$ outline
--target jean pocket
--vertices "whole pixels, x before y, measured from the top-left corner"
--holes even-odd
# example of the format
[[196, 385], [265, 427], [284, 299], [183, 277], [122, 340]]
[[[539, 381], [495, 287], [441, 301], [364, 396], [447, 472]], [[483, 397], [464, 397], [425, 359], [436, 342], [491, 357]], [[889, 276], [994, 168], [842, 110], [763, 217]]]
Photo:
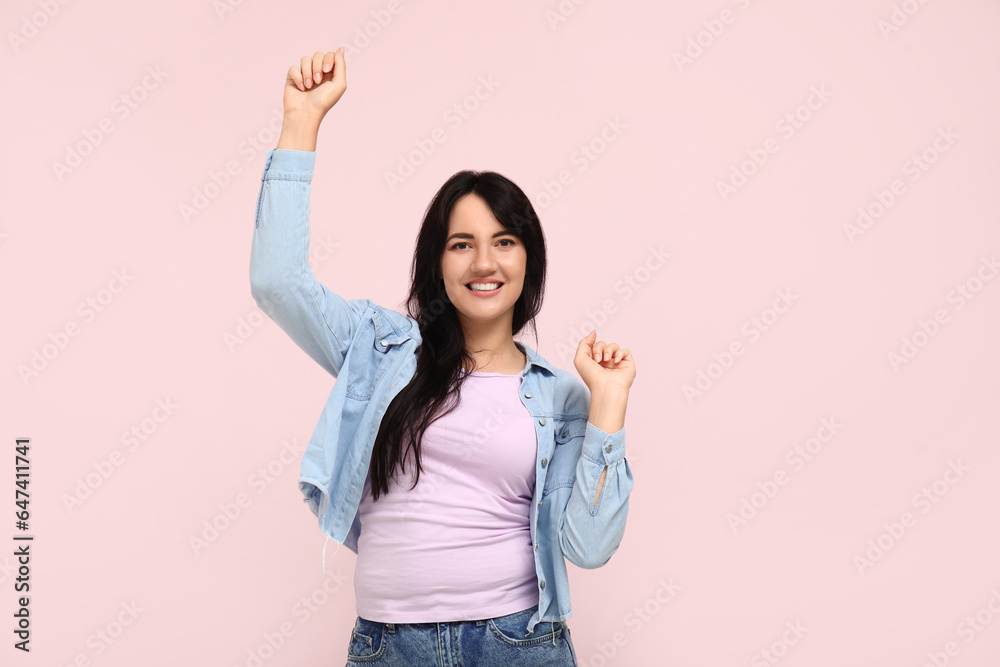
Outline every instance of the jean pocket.
[[551, 622], [543, 621], [537, 623], [531, 633], [527, 633], [527, 624], [537, 609], [537, 606], [523, 611], [490, 619], [488, 623], [489, 631], [493, 636], [507, 645], [516, 646], [530, 646], [556, 641], [563, 633], [565, 625], [561, 622]]
[[378, 660], [385, 652], [387, 640], [384, 623], [371, 621], [357, 617], [356, 623], [352, 632], [348, 649], [348, 663], [366, 663]]

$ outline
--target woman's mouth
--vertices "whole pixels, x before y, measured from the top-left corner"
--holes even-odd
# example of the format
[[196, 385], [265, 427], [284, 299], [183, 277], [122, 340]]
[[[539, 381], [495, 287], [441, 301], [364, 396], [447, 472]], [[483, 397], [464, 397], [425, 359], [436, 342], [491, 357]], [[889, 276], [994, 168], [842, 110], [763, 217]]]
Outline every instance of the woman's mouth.
[[498, 293], [504, 284], [502, 283], [494, 281], [492, 282], [472, 282], [465, 285], [475, 296], [486, 297], [494, 295]]

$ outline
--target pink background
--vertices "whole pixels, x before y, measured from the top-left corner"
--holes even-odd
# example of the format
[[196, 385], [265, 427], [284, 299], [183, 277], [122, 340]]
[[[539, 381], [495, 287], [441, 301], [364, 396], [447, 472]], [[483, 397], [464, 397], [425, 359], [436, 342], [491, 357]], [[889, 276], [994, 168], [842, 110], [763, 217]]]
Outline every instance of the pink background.
[[[1000, 305], [998, 202], [1000, 5], [991, 1], [709, 2], [300, 2], [218, 1], [151, 3], [15, 0], [2, 9], [6, 162], [0, 237], [3, 327], [2, 432], [4, 472], [0, 570], [4, 665], [255, 665], [342, 665], [354, 620], [353, 553], [327, 549], [328, 593], [321, 572], [322, 537], [296, 486], [301, 455], [331, 388], [331, 378], [258, 311], [250, 295], [247, 267], [264, 152], [276, 144], [284, 74], [302, 55], [348, 45], [348, 90], [321, 128], [312, 202], [313, 255], [317, 277], [340, 294], [400, 306], [419, 219], [435, 190], [459, 168], [493, 169], [519, 183], [536, 205], [550, 246], [550, 273], [537, 350], [565, 369], [588, 324], [634, 353], [638, 370], [628, 411], [628, 457], [636, 478], [627, 533], [619, 552], [601, 570], [570, 569], [574, 613], [570, 625], [581, 665], [996, 666], [1000, 658], [1000, 495], [997, 427]], [[31, 437], [31, 654], [13, 650], [14, 563], [13, 442]], [[212, 520], [227, 527], [197, 553], [190, 543]], [[386, 180], [403, 162], [414, 167], [396, 186]], [[41, 370], [22, 378], [37, 351]], [[90, 495], [67, 507], [81, 483]], [[70, 151], [85, 155], [62, 171]]]

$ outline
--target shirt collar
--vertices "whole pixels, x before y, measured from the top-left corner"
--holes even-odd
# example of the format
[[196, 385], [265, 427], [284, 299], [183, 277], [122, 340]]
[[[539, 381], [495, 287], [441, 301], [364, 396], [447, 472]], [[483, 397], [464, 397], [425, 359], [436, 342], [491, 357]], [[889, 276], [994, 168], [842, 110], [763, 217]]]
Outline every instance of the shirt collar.
[[515, 345], [524, 353], [527, 359], [526, 365], [521, 374], [525, 376], [533, 365], [546, 370], [552, 375], [556, 376], [555, 367], [528, 345], [515, 341]]

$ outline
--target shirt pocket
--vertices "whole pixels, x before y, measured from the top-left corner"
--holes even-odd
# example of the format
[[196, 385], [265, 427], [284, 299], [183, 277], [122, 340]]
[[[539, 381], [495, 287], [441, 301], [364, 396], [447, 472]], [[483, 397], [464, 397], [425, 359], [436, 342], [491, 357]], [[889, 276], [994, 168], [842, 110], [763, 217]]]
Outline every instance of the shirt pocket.
[[572, 487], [575, 481], [576, 465], [582, 451], [582, 445], [587, 426], [587, 418], [577, 419], [555, 419], [553, 429], [555, 444], [552, 455], [552, 460], [548, 465], [544, 493], [548, 493], [562, 487]]
[[555, 419], [554, 426], [555, 441], [557, 446], [561, 446], [569, 444], [574, 444], [574, 439], [584, 437], [586, 432], [587, 420], [583, 418], [578, 418], [574, 419]]

